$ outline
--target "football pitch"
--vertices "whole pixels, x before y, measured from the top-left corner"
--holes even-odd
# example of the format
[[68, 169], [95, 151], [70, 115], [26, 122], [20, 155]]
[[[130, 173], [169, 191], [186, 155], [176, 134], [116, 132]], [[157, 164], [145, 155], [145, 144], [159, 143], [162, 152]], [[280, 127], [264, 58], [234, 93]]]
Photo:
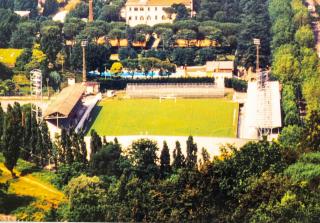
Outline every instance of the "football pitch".
[[161, 103], [159, 99], [109, 99], [100, 102], [93, 111], [93, 122], [90, 128], [96, 130], [100, 136], [144, 135], [185, 136], [191, 135], [196, 136], [229, 137], [236, 137], [237, 130], [238, 110], [238, 104], [224, 99], [184, 99], [170, 100], [163, 100]]

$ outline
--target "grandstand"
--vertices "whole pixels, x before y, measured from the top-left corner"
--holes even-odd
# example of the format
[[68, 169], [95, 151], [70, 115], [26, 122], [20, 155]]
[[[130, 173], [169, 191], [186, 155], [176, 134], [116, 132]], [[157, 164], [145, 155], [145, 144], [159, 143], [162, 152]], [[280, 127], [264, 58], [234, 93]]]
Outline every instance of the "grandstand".
[[220, 98], [224, 97], [225, 93], [223, 87], [219, 87], [214, 84], [210, 84], [206, 83], [206, 84], [199, 83], [199, 84], [190, 83], [176, 84], [178, 83], [155, 84], [151, 84], [128, 84], [126, 89], [126, 93], [129, 97], [134, 98], [164, 98], [169, 96], [171, 97], [194, 98]]
[[244, 127], [240, 127], [242, 133], [240, 135], [241, 138], [247, 138], [256, 139], [261, 137], [265, 135], [273, 137], [273, 133], [275, 137], [282, 125], [280, 99], [281, 101], [280, 89], [280, 85], [278, 81], [268, 81], [268, 75], [266, 72], [262, 72], [258, 77], [257, 81], [248, 83], [247, 99], [244, 105], [244, 116], [242, 126]]

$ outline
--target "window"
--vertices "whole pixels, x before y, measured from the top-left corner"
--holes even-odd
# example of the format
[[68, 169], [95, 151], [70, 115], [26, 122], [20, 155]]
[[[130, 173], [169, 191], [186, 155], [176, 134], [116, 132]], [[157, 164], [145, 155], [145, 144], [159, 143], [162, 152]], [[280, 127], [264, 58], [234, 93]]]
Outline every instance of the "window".
[[164, 14], [162, 17], [162, 20], [165, 20], [166, 18]]
[[151, 17], [149, 16], [148, 15], [147, 20], [151, 20]]
[[148, 7], [148, 11], [150, 11], [150, 7]]
[[133, 8], [129, 7], [129, 11], [132, 11], [132, 9]]
[[155, 7], [155, 11], [157, 11], [157, 7]]
[[155, 16], [155, 20], [157, 20], [157, 16]]
[[132, 17], [130, 15], [128, 19], [131, 20], [132, 20]]
[[134, 11], [138, 11], [138, 8], [136, 7], [135, 6]]
[[140, 20], [144, 20], [144, 17], [142, 16], [141, 15]]
[[144, 8], [142, 7], [141, 6], [140, 11], [144, 11]]
[[135, 16], [135, 20], [138, 20], [138, 18], [139, 17]]

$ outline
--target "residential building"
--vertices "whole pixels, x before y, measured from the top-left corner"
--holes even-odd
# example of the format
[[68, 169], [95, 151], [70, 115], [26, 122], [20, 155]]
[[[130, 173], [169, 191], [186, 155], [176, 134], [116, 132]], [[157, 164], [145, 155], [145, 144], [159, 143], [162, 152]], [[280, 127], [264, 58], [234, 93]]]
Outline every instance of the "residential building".
[[128, 0], [122, 10], [121, 15], [126, 21], [129, 26], [134, 26], [142, 24], [153, 26], [160, 23], [172, 23], [175, 18], [175, 14], [171, 14], [167, 13], [165, 9], [170, 7], [174, 4], [184, 4], [191, 12], [193, 15], [193, 0]]

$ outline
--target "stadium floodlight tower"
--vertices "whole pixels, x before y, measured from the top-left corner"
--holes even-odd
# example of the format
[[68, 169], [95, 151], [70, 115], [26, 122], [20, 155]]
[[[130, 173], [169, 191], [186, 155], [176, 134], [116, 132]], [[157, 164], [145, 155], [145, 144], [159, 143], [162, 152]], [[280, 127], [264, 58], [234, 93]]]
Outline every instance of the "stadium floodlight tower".
[[31, 96], [34, 100], [35, 98], [35, 103], [31, 104], [31, 108], [32, 114], [35, 113], [37, 121], [39, 124], [42, 120], [42, 114], [41, 110], [42, 102], [42, 78], [42, 74], [41, 70], [37, 69], [35, 69], [30, 72], [30, 88]]
[[259, 51], [261, 43], [260, 39], [255, 38], [254, 37], [253, 42], [256, 47], [256, 73], [259, 73], [260, 72], [259, 61]]
[[88, 41], [86, 40], [82, 40], [81, 43], [82, 51], [83, 63], [82, 78], [84, 80], [82, 80], [84, 84], [86, 81], [86, 71], [87, 73], [86, 68], [86, 48], [88, 44]]

